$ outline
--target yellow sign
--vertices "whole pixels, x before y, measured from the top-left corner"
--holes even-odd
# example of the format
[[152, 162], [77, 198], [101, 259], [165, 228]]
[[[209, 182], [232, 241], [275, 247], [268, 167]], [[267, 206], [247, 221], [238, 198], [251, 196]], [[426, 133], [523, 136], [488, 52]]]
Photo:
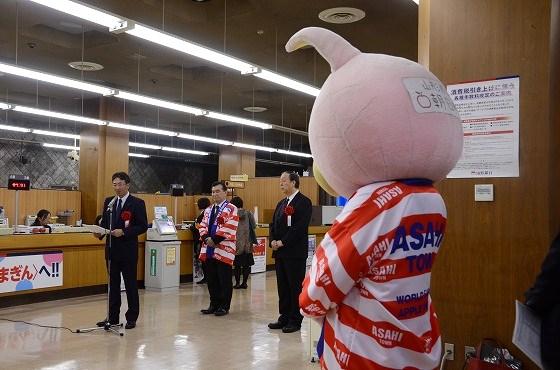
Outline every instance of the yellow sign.
[[166, 265], [175, 265], [176, 261], [176, 247], [170, 247], [166, 248]]
[[246, 174], [242, 174], [238, 175], [230, 175], [230, 181], [240, 181], [245, 182], [249, 181], [248, 175]]

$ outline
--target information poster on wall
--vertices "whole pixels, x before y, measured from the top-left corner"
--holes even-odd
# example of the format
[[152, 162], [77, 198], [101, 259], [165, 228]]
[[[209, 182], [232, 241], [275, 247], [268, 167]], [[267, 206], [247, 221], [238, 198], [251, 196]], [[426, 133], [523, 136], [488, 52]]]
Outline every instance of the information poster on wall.
[[306, 263], [307, 267], [311, 265], [313, 256], [315, 252], [316, 246], [316, 235], [308, 235], [308, 255]]
[[36, 289], [59, 286], [63, 286], [63, 255], [62, 251], [49, 251], [47, 252], [19, 253], [8, 254], [0, 257], [0, 293], [20, 291]]
[[254, 247], [253, 254], [254, 260], [254, 264], [251, 268], [251, 273], [258, 273], [266, 271], [266, 254], [267, 246], [268, 242], [266, 237], [257, 237], [258, 244]]
[[519, 77], [509, 77], [489, 80], [448, 85], [447, 89], [460, 115], [462, 121], [464, 134], [464, 143], [463, 152], [455, 168], [449, 173], [448, 178], [512, 177], [519, 177]]

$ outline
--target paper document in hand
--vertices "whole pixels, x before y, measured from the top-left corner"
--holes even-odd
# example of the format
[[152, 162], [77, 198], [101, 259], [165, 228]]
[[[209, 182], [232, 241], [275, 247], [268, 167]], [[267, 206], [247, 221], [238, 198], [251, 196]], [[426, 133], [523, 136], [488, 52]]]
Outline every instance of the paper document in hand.
[[91, 225], [83, 224], [83, 228], [84, 226], [89, 232], [96, 233], [104, 235], [109, 233], [109, 230], [101, 227], [97, 225]]
[[516, 318], [512, 341], [518, 348], [538, 366], [542, 369], [540, 337], [541, 339], [541, 319], [528, 307], [522, 303], [516, 300]]

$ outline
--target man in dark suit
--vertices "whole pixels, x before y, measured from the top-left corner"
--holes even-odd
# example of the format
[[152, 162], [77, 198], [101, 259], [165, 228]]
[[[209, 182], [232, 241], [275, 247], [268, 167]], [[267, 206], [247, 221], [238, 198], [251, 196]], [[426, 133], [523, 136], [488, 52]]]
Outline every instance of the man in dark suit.
[[273, 250], [273, 256], [275, 263], [279, 300], [279, 311], [280, 315], [277, 321], [268, 325], [269, 329], [282, 329], [283, 333], [299, 332], [303, 318], [299, 310], [299, 299], [306, 270], [306, 261], [308, 254], [308, 227], [311, 219], [312, 207], [311, 200], [299, 192], [299, 174], [291, 172], [283, 172], [280, 178], [280, 188], [286, 197], [277, 204], [274, 215], [269, 235], [271, 241], [270, 245]]
[[[129, 194], [130, 178], [125, 172], [118, 172], [112, 175], [112, 183], [116, 196], [106, 198], [103, 207], [103, 215], [100, 226], [111, 230], [111, 235], [107, 237], [106, 242], [105, 256], [109, 266], [109, 318], [96, 324], [101, 327], [105, 325], [107, 319], [111, 325], [119, 324], [120, 308], [121, 304], [120, 277], [122, 272], [126, 290], [128, 309], [126, 313], [126, 329], [134, 329], [139, 313], [139, 300], [137, 284], [138, 236], [147, 231], [147, 217], [145, 204], [143, 200]], [[101, 239], [103, 235], [93, 234]]]

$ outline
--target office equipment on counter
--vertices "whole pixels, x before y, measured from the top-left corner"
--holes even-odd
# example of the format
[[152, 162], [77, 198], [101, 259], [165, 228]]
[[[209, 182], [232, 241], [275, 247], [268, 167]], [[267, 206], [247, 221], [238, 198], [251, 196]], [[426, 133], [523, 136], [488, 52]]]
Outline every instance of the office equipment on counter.
[[73, 216], [75, 211], [73, 210], [63, 210], [65, 211], [61, 211], [57, 212], [55, 217], [51, 217], [51, 220], [55, 219], [56, 220], [60, 223], [62, 223], [66, 225], [70, 225], [71, 224], [69, 219]]
[[11, 227], [1, 227], [0, 230], [0, 236], [7, 235], [12, 235], [13, 233], [13, 228]]
[[195, 222], [194, 220], [192, 221], [183, 220], [181, 224], [177, 226], [179, 226], [181, 230], [190, 230], [190, 227], [195, 224]]
[[36, 215], [27, 215], [24, 221], [24, 224], [27, 226], [31, 226], [34, 222], [36, 218]]

